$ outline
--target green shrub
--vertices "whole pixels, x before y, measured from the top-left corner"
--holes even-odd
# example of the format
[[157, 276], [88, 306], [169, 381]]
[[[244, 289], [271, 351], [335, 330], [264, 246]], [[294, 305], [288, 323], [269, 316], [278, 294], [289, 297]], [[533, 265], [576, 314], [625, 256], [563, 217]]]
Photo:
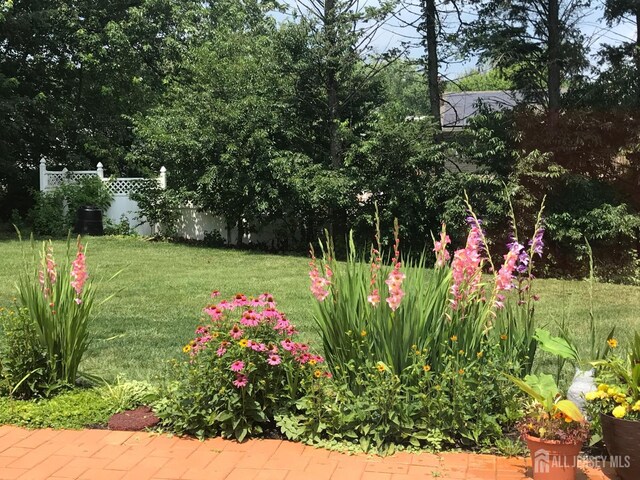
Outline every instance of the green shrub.
[[137, 202], [139, 210], [138, 225], [148, 222], [152, 227], [159, 226], [161, 235], [171, 237], [175, 235], [178, 227], [178, 221], [181, 214], [180, 209], [185, 199], [181, 193], [174, 190], [161, 188], [156, 182], [151, 180], [143, 183], [138, 190], [130, 195], [131, 199]]
[[10, 309], [0, 308], [0, 395], [6, 395], [18, 398], [29, 398], [45, 394], [48, 386], [49, 372], [45, 352], [35, 339], [36, 330], [32, 320], [24, 309]]
[[71, 227], [65, 212], [65, 200], [62, 191], [58, 190], [47, 192], [37, 192], [35, 195], [35, 202], [33, 207], [28, 214], [28, 218], [33, 230], [36, 234], [55, 237], [66, 235]]
[[97, 176], [85, 176], [74, 182], [65, 182], [55, 190], [47, 192], [36, 192], [34, 206], [29, 213], [29, 217], [34, 233], [49, 236], [64, 236], [75, 226], [78, 208], [82, 206], [96, 206], [104, 212], [109, 208], [113, 199], [112, 195], [102, 179]]

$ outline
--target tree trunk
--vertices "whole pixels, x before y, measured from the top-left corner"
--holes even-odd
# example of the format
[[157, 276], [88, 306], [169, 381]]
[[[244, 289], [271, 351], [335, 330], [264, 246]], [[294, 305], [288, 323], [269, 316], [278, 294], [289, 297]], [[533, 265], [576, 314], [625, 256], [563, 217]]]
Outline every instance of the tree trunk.
[[239, 217], [237, 221], [237, 240], [236, 244], [238, 248], [243, 246], [244, 226], [242, 217]]
[[635, 17], [637, 34], [634, 55], [635, 64], [636, 68], [636, 105], [640, 107], [640, 3], [638, 3], [635, 10]]
[[439, 69], [437, 51], [437, 13], [435, 0], [424, 0], [422, 4], [425, 34], [422, 41], [426, 51], [426, 66], [425, 73], [427, 78], [430, 108], [430, 112], [435, 122], [438, 129], [441, 129], [440, 104]]
[[329, 158], [332, 168], [339, 168], [342, 164], [340, 156], [341, 152], [339, 133], [339, 102], [338, 95], [339, 87], [337, 75], [336, 58], [335, 59], [337, 42], [335, 0], [325, 0], [324, 5], [324, 27], [327, 50], [326, 89], [328, 110], [329, 146]]
[[560, 58], [560, 31], [559, 8], [559, 0], [549, 0], [548, 35], [548, 65], [547, 74], [548, 104], [549, 124], [552, 128], [556, 126], [559, 114], [561, 101], [561, 81]]

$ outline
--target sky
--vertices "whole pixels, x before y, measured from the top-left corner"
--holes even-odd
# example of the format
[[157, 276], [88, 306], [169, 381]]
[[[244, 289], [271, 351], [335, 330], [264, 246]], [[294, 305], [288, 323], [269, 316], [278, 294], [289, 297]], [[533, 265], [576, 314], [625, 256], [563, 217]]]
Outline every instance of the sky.
[[[636, 37], [636, 29], [634, 23], [626, 22], [609, 27], [602, 18], [604, 0], [592, 0], [592, 4], [580, 22], [580, 27], [586, 39], [595, 63], [595, 54], [604, 43], [614, 45], [626, 41], [634, 41]], [[414, 28], [405, 24], [416, 18], [417, 8], [403, 10], [397, 17], [390, 19], [383, 27], [379, 29], [372, 43], [373, 48], [378, 52], [383, 52], [395, 47], [400, 47], [402, 43], [418, 37]], [[457, 61], [441, 66], [442, 74], [450, 78], [457, 78], [476, 66], [478, 60], [474, 58], [464, 62]], [[304, 3], [308, 3], [308, 0], [299, 1], [293, 0], [287, 0], [286, 3], [292, 8], [300, 7]], [[410, 56], [417, 57], [423, 54], [422, 48], [416, 47], [409, 52]], [[376, 5], [378, 0], [362, 0], [360, 5]], [[471, 19], [470, 14], [466, 17]], [[414, 0], [413, 3], [419, 3]]]

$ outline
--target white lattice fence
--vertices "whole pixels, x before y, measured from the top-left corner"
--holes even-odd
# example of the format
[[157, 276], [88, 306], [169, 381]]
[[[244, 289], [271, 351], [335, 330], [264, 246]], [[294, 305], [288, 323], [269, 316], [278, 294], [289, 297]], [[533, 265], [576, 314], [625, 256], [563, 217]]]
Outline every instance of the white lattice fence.
[[[138, 178], [105, 178], [102, 164], [98, 162], [96, 170], [80, 171], [69, 171], [65, 168], [61, 171], [47, 171], [45, 159], [40, 161], [40, 191], [51, 191], [65, 183], [74, 183], [83, 178], [94, 176], [99, 177], [113, 196], [113, 201], [105, 216], [115, 224], [126, 218], [131, 227], [136, 227], [137, 232], [144, 235], [152, 234], [152, 227], [147, 223], [137, 226], [140, 222], [137, 202], [130, 198], [131, 193], [138, 192], [143, 185], [152, 179]], [[162, 166], [159, 176], [155, 179], [161, 188], [166, 188], [166, 169]]]

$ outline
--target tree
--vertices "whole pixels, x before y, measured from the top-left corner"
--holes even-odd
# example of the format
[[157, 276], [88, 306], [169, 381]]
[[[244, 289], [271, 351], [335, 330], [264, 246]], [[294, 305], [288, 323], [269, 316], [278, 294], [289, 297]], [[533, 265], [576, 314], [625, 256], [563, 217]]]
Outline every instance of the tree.
[[465, 31], [465, 43], [467, 51], [478, 52], [481, 60], [501, 70], [529, 100], [543, 106], [547, 110], [552, 125], [556, 121], [561, 107], [561, 89], [564, 84], [576, 78], [587, 65], [585, 54], [584, 38], [579, 29], [579, 23], [590, 0], [475, 0], [478, 17]]
[[12, 191], [5, 199], [12, 203], [2, 213], [9, 212], [12, 205], [24, 203], [29, 189], [36, 187], [38, 162], [44, 157], [51, 165], [73, 168], [93, 167], [99, 161], [113, 172], [125, 172], [129, 169], [125, 158], [132, 141], [131, 116], [152, 106], [162, 91], [164, 74], [175, 66], [175, 60], [181, 47], [177, 40], [184, 37], [182, 18], [196, 2], [189, 0], [178, 2], [171, 0], [70, 0], [53, 2], [42, 0], [17, 0], [0, 15], [0, 127], [11, 135], [0, 136], [0, 190]]
[[135, 132], [137, 139], [132, 157], [142, 166], [155, 169], [164, 164], [172, 175], [168, 179], [170, 187], [196, 192], [199, 207], [226, 218], [228, 241], [232, 227], [238, 228], [238, 244], [242, 244], [243, 233], [249, 228], [273, 218], [282, 205], [280, 195], [286, 189], [279, 184], [284, 180], [279, 174], [289, 162], [305, 163], [283, 148], [282, 138], [287, 137], [283, 127], [292, 86], [288, 76], [282, 75], [275, 40], [275, 23], [261, 7], [261, 2], [245, 2], [242, 8], [230, 0], [223, 9], [219, 2], [213, 12], [206, 7], [202, 14], [206, 20], [198, 33], [199, 38], [191, 40], [179, 70], [166, 79], [169, 86], [159, 105], [146, 114], [136, 117]]
[[[627, 80], [626, 86], [634, 97], [630, 105], [640, 107], [640, 3], [636, 0], [606, 0], [604, 16], [609, 26], [627, 21], [635, 25], [636, 35], [635, 40], [630, 39], [616, 46], [604, 45], [601, 54], [605, 61], [609, 62], [612, 73], [611, 80], [618, 84], [620, 79]], [[620, 91], [622, 99], [626, 97], [624, 93]]]
[[301, 6], [302, 23], [311, 36], [312, 47], [318, 54], [313, 57], [318, 63], [316, 67], [324, 89], [323, 103], [326, 109], [320, 116], [325, 118], [329, 141], [328, 156], [329, 163], [335, 170], [341, 166], [344, 151], [342, 143], [341, 125], [350, 120], [346, 116], [350, 104], [368, 88], [369, 84], [382, 69], [389, 64], [388, 57], [398, 58], [397, 52], [388, 52], [387, 55], [376, 58], [370, 55], [372, 50], [371, 43], [378, 30], [385, 22], [396, 7], [396, 0], [383, 0], [376, 8], [358, 0], [307, 0], [298, 2]]

